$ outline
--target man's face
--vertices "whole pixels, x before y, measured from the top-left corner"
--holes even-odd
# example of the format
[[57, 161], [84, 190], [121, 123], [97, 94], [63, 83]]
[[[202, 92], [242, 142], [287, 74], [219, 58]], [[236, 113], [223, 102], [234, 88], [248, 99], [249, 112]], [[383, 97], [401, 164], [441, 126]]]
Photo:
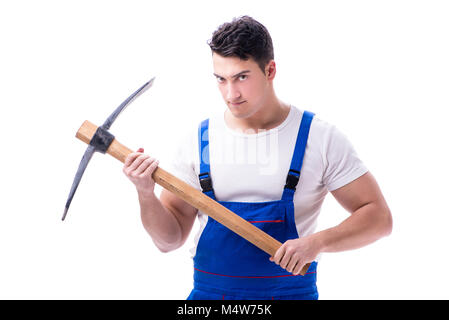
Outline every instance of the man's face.
[[237, 118], [244, 119], [253, 115], [263, 107], [270, 83], [270, 78], [264, 74], [257, 63], [251, 58], [245, 61], [237, 57], [224, 57], [214, 53], [213, 56], [213, 62], [214, 74], [217, 79], [219, 89], [226, 104], [233, 115]]

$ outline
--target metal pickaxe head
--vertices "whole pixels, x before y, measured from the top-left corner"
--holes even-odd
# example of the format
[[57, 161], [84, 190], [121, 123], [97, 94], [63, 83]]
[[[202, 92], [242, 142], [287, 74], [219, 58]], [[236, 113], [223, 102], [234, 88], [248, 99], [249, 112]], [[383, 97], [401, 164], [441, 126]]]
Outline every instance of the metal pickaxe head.
[[97, 129], [86, 150], [82, 158], [75, 176], [66, 204], [62, 220], [64, 220], [67, 214], [70, 205], [77, 188], [81, 180], [83, 174], [91, 158], [96, 151], [103, 153], [105, 153], [115, 137], [108, 131], [113, 123], [119, 115], [127, 106], [148, 89], [152, 86], [155, 78], [153, 78], [147, 82], [120, 104], [101, 126]]

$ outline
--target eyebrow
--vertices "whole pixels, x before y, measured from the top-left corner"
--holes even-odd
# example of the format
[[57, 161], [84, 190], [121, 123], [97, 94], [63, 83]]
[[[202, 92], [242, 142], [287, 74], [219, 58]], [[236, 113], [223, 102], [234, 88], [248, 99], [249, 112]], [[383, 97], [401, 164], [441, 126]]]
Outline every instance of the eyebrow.
[[[250, 73], [250, 70], [244, 70], [230, 77], [232, 78], [236, 78], [240, 77], [240, 76], [245, 74]], [[220, 78], [225, 78], [219, 75], [214, 73], [214, 76]]]

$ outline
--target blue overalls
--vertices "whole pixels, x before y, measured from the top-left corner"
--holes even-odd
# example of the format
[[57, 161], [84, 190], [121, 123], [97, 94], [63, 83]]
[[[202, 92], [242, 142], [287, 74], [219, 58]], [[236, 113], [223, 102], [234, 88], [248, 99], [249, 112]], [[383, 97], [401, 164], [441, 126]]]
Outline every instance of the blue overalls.
[[[199, 239], [194, 260], [194, 287], [187, 300], [254, 299], [270, 300], [275, 299], [319, 299], [316, 284], [316, 271], [317, 263], [313, 262], [304, 276], [299, 275], [295, 276], [269, 260], [269, 255], [249, 242], [220, 224], [208, 216], [208, 221]], [[302, 118], [289, 171], [281, 200], [262, 202], [240, 202], [218, 201], [222, 205], [255, 225], [282, 243], [290, 239], [299, 238], [295, 223], [293, 198], [299, 178], [311, 123], [314, 113], [305, 111]], [[211, 179], [209, 159], [208, 132], [209, 119], [202, 121], [199, 128], [200, 182], [204, 193], [216, 201]]]

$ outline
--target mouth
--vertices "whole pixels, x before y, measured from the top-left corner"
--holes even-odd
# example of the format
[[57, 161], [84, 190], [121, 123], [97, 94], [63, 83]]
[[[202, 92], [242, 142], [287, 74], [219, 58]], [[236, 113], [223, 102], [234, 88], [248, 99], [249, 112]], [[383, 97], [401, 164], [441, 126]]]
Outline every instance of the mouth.
[[230, 105], [235, 107], [240, 105], [246, 102], [247, 101], [241, 101], [239, 102], [229, 102]]

